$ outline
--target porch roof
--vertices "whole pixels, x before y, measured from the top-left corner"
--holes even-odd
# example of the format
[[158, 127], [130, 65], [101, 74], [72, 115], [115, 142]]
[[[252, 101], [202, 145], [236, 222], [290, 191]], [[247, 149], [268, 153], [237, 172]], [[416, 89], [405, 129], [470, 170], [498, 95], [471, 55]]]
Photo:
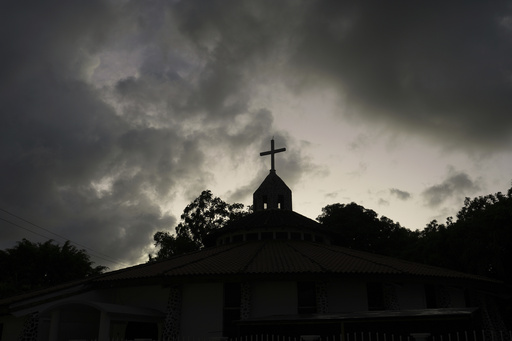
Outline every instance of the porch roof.
[[237, 321], [237, 324], [244, 325], [269, 324], [312, 323], [336, 323], [344, 321], [382, 320], [391, 319], [411, 319], [434, 318], [451, 318], [455, 317], [464, 318], [469, 318], [475, 313], [478, 308], [449, 308], [429, 309], [407, 310], [393, 310], [371, 311], [366, 311], [343, 313], [317, 314], [305, 315], [276, 315], [253, 318]]
[[[42, 314], [44, 314], [60, 307], [74, 305], [91, 307], [103, 312], [109, 313], [113, 316], [136, 316], [150, 318], [159, 318], [164, 316], [165, 314], [161, 311], [151, 308], [140, 307], [127, 305], [123, 305], [87, 300], [60, 300], [62, 301], [52, 302], [37, 306], [37, 310]], [[33, 306], [25, 309], [21, 309], [13, 312], [13, 316], [23, 316], [36, 310]]]

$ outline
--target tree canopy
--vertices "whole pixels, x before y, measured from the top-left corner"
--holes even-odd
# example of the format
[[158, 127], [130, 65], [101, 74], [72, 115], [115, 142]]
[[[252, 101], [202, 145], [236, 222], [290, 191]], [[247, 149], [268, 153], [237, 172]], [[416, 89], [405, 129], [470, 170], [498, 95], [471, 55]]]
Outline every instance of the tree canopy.
[[335, 234], [334, 243], [351, 248], [397, 257], [474, 274], [491, 277], [512, 283], [512, 248], [512, 187], [505, 195], [500, 192], [474, 198], [466, 198], [463, 206], [456, 215], [456, 219], [448, 217], [444, 225], [433, 219], [422, 231], [411, 231], [385, 217], [378, 218], [377, 213], [354, 203], [328, 205], [322, 209], [322, 214], [316, 219]]
[[474, 274], [491, 277], [502, 280], [508, 283], [512, 283], [512, 265], [510, 261], [512, 257], [512, 250], [510, 246], [512, 242], [512, 187], [505, 195], [500, 192], [474, 198], [466, 198], [463, 206], [457, 214], [455, 222], [450, 216], [445, 224], [440, 224], [434, 220], [420, 233], [416, 247], [418, 259], [428, 263], [447, 267]]
[[61, 245], [57, 244], [53, 240], [49, 240], [43, 243], [35, 243], [24, 239], [16, 243], [15, 247], [4, 250], [0, 250], [0, 267], [2, 270], [0, 273], [0, 297], [8, 296], [24, 292], [30, 290], [39, 289], [70, 281], [84, 278], [101, 273], [107, 269], [105, 266], [94, 266], [85, 250], [79, 250], [68, 241]]
[[376, 212], [352, 202], [349, 204], [342, 204], [338, 203], [325, 206], [322, 210], [322, 214], [317, 217], [318, 221], [334, 233], [334, 238], [333, 243], [339, 245], [360, 250], [400, 257], [404, 257], [408, 250], [403, 247], [416, 238], [417, 233], [411, 231], [401, 226], [385, 216], [379, 218]]
[[229, 204], [218, 197], [215, 197], [210, 190], [204, 190], [199, 196], [186, 206], [181, 216], [181, 221], [175, 228], [175, 234], [159, 231], [154, 236], [155, 246], [159, 248], [156, 256], [150, 255], [150, 260], [159, 260], [169, 258], [170, 256], [198, 250], [204, 246], [204, 240], [209, 233], [215, 230], [223, 227], [231, 220], [237, 219], [249, 213], [249, 209], [245, 209], [243, 204], [239, 203]]
[[[440, 224], [435, 220], [431, 222], [421, 231], [412, 231], [384, 216], [379, 217], [376, 212], [354, 203], [344, 204], [337, 203], [325, 206], [317, 220], [334, 233], [333, 243], [338, 245], [448, 268], [465, 272], [497, 278], [512, 284], [512, 265], [508, 260], [512, 258], [512, 217], [512, 188], [505, 194], [499, 193], [473, 198], [466, 198], [463, 206], [457, 214], [455, 219], [448, 217], [445, 224]], [[157, 255], [149, 259], [164, 259], [177, 254], [193, 251], [204, 247], [204, 239], [212, 231], [226, 225], [228, 221], [250, 213], [242, 204], [229, 204], [214, 196], [209, 190], [205, 190], [192, 202], [184, 210], [179, 223], [175, 228], [175, 235], [168, 232], [157, 232], [154, 236], [155, 246], [159, 247]]]

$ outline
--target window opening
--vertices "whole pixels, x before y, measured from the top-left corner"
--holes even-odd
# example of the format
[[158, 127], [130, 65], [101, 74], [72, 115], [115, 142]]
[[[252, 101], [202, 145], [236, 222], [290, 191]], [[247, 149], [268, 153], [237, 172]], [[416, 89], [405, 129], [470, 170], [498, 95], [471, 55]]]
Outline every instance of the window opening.
[[272, 240], [274, 238], [273, 233], [274, 232], [261, 232], [261, 240]]
[[234, 242], [238, 242], [243, 241], [243, 235], [241, 234], [237, 234], [239, 235], [235, 235], [232, 237], [232, 241]]
[[288, 233], [286, 232], [276, 232], [276, 239], [288, 239]]
[[125, 334], [125, 338], [128, 340], [141, 339], [145, 339], [158, 340], [158, 326], [156, 323], [148, 322], [129, 321], [126, 327]]
[[316, 286], [315, 282], [297, 282], [298, 306], [298, 314], [313, 314], [317, 312], [316, 301]]
[[246, 240], [249, 241], [254, 241], [259, 239], [258, 234], [259, 233], [248, 233], [246, 236]]
[[379, 282], [371, 282], [367, 284], [367, 291], [368, 305], [368, 309], [371, 311], [381, 310], [385, 310], [384, 297], [384, 288], [383, 283]]
[[425, 286], [425, 299], [426, 307], [427, 309], [434, 308], [438, 308], [437, 301], [436, 286], [427, 284]]
[[237, 325], [233, 322], [240, 320], [241, 314], [241, 283], [224, 283], [224, 298], [223, 321], [223, 332], [224, 336], [232, 337], [237, 335]]
[[315, 235], [314, 238], [315, 242], [322, 243], [324, 243], [324, 237], [319, 235]]
[[278, 195], [278, 209], [283, 209], [284, 205], [284, 195]]

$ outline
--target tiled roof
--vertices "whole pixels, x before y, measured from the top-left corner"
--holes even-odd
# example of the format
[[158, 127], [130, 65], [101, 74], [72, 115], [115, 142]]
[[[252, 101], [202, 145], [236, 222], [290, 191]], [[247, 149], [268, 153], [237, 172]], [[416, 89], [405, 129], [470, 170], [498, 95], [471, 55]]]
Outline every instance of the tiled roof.
[[271, 275], [292, 276], [306, 274], [318, 276], [323, 275], [336, 276], [359, 275], [370, 275], [412, 279], [448, 279], [467, 281], [484, 285], [502, 283], [487, 278], [384, 256], [354, 250], [342, 247], [297, 240], [268, 240], [264, 241], [242, 242], [207, 248], [192, 253], [176, 256], [164, 261], [143, 264], [107, 273], [91, 278], [42, 290], [0, 300], [0, 306], [47, 294], [70, 287], [83, 288], [78, 290], [84, 290], [87, 285], [106, 285], [127, 284], [132, 281], [149, 280], [175, 280], [236, 275], [249, 276], [264, 276]]
[[241, 233], [255, 231], [301, 231], [308, 232], [328, 238], [333, 233], [328, 230], [321, 224], [316, 221], [290, 210], [273, 209], [269, 209], [256, 212], [231, 222], [225, 227], [211, 232], [204, 240], [205, 245], [210, 246], [215, 245], [218, 238], [231, 233]]
[[323, 226], [319, 223], [296, 212], [288, 210], [271, 209], [255, 212], [249, 215], [229, 223], [225, 229], [221, 229], [220, 231], [226, 230], [264, 228], [291, 228], [323, 230]]
[[304, 241], [288, 240], [269, 240], [240, 243], [236, 243], [204, 249], [193, 253], [177, 256], [167, 260], [133, 267], [105, 274], [96, 278], [93, 282], [98, 282], [159, 277], [168, 278], [190, 276], [245, 275], [288, 274], [320, 274], [343, 275], [355, 274], [362, 275], [379, 275], [444, 278], [484, 281], [492, 281], [486, 278], [445, 269], [354, 250], [342, 247]]

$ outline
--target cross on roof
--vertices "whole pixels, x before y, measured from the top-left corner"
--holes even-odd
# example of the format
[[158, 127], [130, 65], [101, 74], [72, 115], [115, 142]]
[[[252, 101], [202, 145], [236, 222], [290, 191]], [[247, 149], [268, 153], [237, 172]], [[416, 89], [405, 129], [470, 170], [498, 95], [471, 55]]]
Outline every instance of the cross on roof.
[[272, 139], [271, 142], [271, 149], [270, 151], [262, 152], [261, 151], [260, 156], [271, 155], [271, 171], [275, 171], [275, 163], [274, 154], [286, 151], [286, 148], [275, 149], [274, 146], [274, 139]]

